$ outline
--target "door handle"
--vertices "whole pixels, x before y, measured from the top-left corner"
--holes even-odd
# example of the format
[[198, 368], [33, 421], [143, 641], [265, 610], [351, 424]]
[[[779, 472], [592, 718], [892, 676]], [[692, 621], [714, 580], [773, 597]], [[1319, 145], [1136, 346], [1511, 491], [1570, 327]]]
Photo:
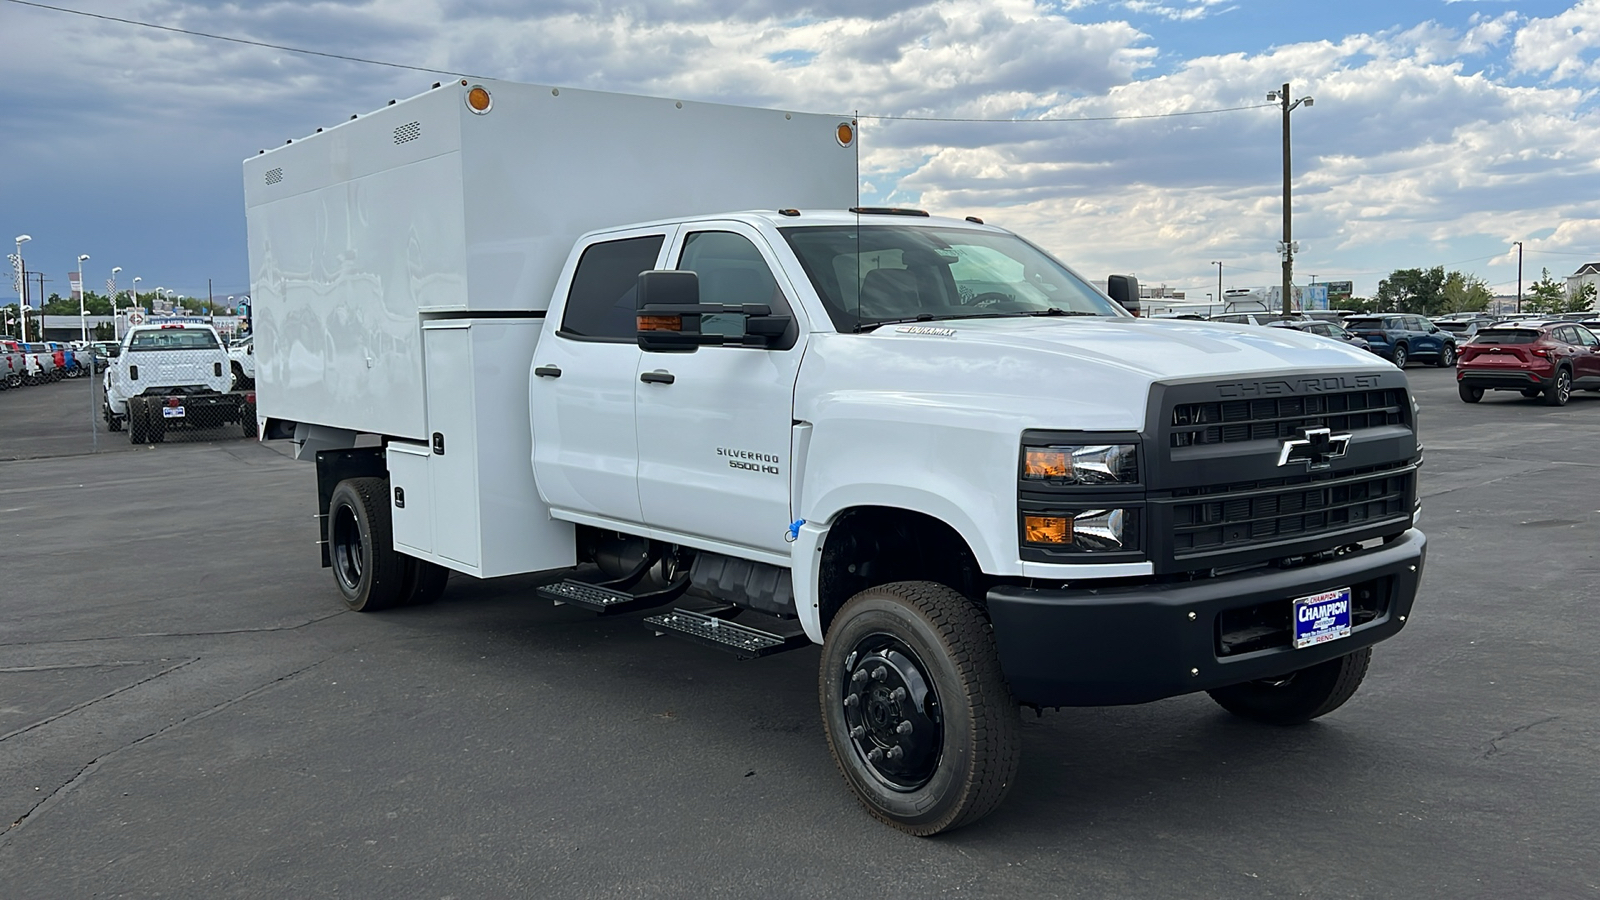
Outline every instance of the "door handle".
[[644, 372], [640, 376], [640, 380], [645, 383], [671, 384], [675, 382], [675, 378], [671, 373], [658, 371]]
[[534, 374], [539, 377], [559, 378], [562, 373], [561, 369], [556, 366], [539, 366], [534, 369]]

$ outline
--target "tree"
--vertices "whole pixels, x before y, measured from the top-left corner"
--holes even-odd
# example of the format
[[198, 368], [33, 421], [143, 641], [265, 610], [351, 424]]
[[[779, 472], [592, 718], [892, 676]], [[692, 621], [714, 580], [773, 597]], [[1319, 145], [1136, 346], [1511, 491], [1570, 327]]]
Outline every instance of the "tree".
[[1426, 270], [1418, 268], [1395, 270], [1387, 279], [1381, 280], [1374, 299], [1380, 311], [1419, 313], [1423, 315], [1437, 315], [1444, 306], [1443, 288], [1446, 273], [1441, 265]]
[[1444, 279], [1442, 287], [1443, 312], [1478, 312], [1487, 309], [1493, 298], [1486, 282], [1474, 275], [1453, 271]]
[[1567, 311], [1568, 300], [1564, 288], [1552, 278], [1548, 268], [1544, 268], [1540, 279], [1529, 286], [1523, 305], [1531, 312], [1543, 314], [1556, 314]]
[[1568, 307], [1567, 312], [1587, 312], [1592, 310], [1597, 293], [1595, 283], [1584, 281], [1575, 292], [1570, 292], [1568, 298]]

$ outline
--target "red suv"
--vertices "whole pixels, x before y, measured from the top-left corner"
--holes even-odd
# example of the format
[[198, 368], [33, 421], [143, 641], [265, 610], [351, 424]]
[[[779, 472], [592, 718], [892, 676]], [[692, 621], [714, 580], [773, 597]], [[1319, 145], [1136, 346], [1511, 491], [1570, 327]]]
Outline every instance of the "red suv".
[[1469, 403], [1478, 403], [1486, 390], [1520, 390], [1524, 397], [1533, 398], [1542, 395], [1547, 406], [1565, 406], [1573, 389], [1600, 390], [1600, 338], [1583, 326], [1568, 322], [1519, 321], [1499, 323], [1480, 330], [1475, 338], [1461, 349], [1457, 367], [1458, 392], [1462, 400]]

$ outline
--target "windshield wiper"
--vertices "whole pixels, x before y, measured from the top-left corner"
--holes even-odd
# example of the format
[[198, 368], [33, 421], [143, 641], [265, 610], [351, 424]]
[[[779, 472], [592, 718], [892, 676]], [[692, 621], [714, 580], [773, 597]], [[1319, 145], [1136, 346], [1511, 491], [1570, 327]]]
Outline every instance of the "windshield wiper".
[[1032, 316], [1036, 317], [1043, 316], [1091, 316], [1098, 317], [1103, 315], [1100, 313], [1089, 311], [1065, 310], [1051, 306], [1049, 309], [1019, 313], [1021, 315]]

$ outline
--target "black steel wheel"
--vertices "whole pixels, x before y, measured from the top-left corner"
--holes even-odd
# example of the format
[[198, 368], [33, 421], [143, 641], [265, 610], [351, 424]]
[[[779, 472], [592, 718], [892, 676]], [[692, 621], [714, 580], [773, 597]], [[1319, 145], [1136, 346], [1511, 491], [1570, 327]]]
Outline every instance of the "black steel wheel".
[[1450, 367], [1454, 366], [1456, 359], [1456, 347], [1452, 344], [1446, 343], [1437, 358], [1435, 364], [1439, 367]]
[[1544, 405], [1557, 407], [1566, 405], [1571, 396], [1572, 388], [1572, 375], [1566, 368], [1562, 368], [1557, 371], [1554, 381], [1551, 386], [1544, 391]]
[[983, 817], [999, 805], [1013, 782], [1020, 757], [1019, 709], [1005, 682], [988, 619], [976, 604], [949, 587], [931, 582], [900, 582], [866, 589], [848, 601], [833, 620], [823, 650], [819, 683], [824, 728], [836, 765], [870, 814], [912, 835], [927, 836], [966, 825]]
[[1370, 664], [1371, 648], [1364, 648], [1350, 654], [1275, 678], [1253, 681], [1207, 691], [1212, 699], [1230, 713], [1254, 721], [1275, 725], [1294, 725], [1304, 723], [1333, 711], [1350, 699], [1362, 682]]
[[405, 584], [405, 558], [393, 549], [392, 528], [386, 479], [369, 477], [344, 480], [337, 485], [330, 499], [327, 524], [329, 553], [336, 582], [347, 606], [353, 611], [364, 612], [386, 609], [400, 601]]
[[1474, 387], [1466, 384], [1458, 383], [1458, 394], [1463, 401], [1469, 403], [1478, 403], [1482, 398], [1484, 394], [1484, 389], [1480, 387]]
[[1401, 369], [1405, 368], [1409, 360], [1408, 348], [1403, 343], [1395, 347], [1393, 353], [1393, 361], [1396, 366]]

